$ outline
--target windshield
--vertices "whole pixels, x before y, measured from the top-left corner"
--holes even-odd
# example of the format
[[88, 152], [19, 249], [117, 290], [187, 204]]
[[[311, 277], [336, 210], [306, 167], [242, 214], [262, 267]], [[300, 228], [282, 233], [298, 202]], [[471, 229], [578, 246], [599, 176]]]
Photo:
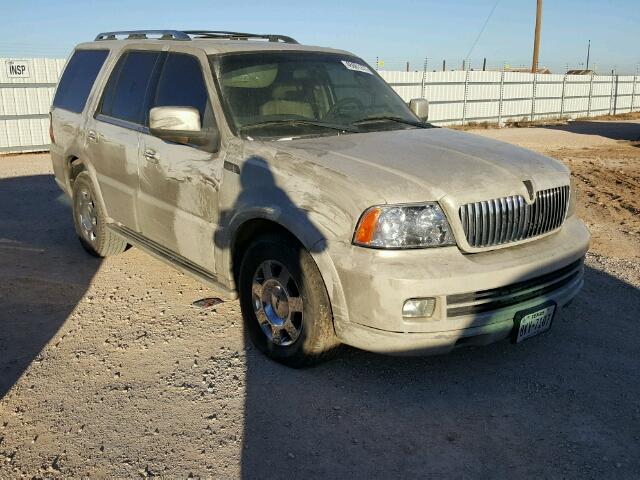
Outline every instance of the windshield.
[[246, 136], [261, 138], [312, 135], [333, 135], [337, 134], [408, 128], [423, 126], [399, 96], [374, 72], [360, 59], [349, 56], [311, 52], [259, 52], [255, 53], [230, 54], [212, 57], [212, 65], [218, 80], [224, 106], [230, 121], [238, 132]]

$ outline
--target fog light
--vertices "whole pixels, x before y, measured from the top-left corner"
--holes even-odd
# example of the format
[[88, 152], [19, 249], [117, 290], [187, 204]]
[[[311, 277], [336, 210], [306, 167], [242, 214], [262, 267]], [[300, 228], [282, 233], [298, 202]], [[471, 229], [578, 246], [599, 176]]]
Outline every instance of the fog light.
[[412, 299], [405, 301], [402, 311], [403, 317], [408, 318], [413, 318], [430, 317], [434, 314], [436, 299], [434, 298], [423, 298], [421, 299]]

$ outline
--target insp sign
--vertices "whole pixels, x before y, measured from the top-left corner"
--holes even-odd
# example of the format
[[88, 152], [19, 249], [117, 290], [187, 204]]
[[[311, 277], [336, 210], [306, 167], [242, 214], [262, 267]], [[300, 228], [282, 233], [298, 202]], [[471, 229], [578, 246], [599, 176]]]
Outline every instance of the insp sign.
[[30, 76], [29, 66], [27, 61], [10, 60], [6, 62], [6, 70], [8, 78], [29, 78]]

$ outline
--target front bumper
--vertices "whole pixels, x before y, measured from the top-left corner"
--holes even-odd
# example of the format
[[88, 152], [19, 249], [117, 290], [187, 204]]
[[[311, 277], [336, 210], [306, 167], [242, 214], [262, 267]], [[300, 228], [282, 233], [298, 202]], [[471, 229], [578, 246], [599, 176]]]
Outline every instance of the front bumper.
[[[588, 248], [590, 235], [583, 223], [575, 216], [568, 219], [557, 233], [526, 244], [493, 251], [473, 254], [464, 254], [456, 247], [433, 249], [394, 251], [372, 250], [343, 244], [330, 246], [328, 251], [334, 263], [344, 294], [344, 305], [336, 305], [334, 311], [342, 313], [335, 318], [336, 333], [343, 342], [361, 349], [384, 353], [406, 354], [445, 353], [458, 346], [487, 344], [507, 337], [513, 328], [513, 319], [516, 312], [553, 300], [560, 307], [566, 304], [578, 293], [583, 283], [583, 269], [581, 265], [563, 282], [551, 288], [541, 289], [539, 295], [522, 295], [504, 304], [496, 303], [496, 309], [479, 309], [468, 314], [457, 312], [454, 316], [448, 303], [451, 299], [512, 285], [525, 283], [565, 268], [583, 258]], [[433, 317], [426, 319], [407, 319], [402, 316], [402, 305], [408, 298], [436, 297], [436, 307]]]

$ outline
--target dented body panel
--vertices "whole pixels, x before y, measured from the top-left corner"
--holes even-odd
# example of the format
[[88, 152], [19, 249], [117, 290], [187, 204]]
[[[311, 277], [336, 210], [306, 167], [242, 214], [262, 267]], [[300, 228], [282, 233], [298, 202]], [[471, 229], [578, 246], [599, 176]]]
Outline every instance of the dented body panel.
[[[52, 114], [55, 139], [51, 154], [57, 183], [71, 195], [70, 159], [79, 159], [92, 176], [99, 199], [114, 229], [136, 244], [213, 284], [232, 297], [235, 290], [234, 251], [238, 234], [247, 222], [264, 219], [290, 232], [312, 254], [324, 281], [331, 303], [336, 334], [343, 342], [362, 348], [387, 353], [444, 352], [462, 344], [481, 344], [507, 337], [513, 328], [515, 312], [552, 300], [562, 307], [578, 292], [582, 284], [582, 269], [561, 287], [494, 310], [452, 317], [448, 315], [448, 298], [518, 284], [553, 273], [583, 258], [589, 246], [589, 232], [573, 214], [556, 230], [503, 245], [475, 248], [468, 245], [457, 211], [468, 202], [518, 195], [528, 198], [530, 194], [525, 179], [537, 191], [570, 184], [569, 170], [554, 160], [511, 145], [445, 129], [407, 129], [270, 141], [256, 140], [234, 134], [226, 118], [206, 55], [250, 51], [277, 50], [346, 53], [342, 51], [297, 45], [202, 39], [191, 42], [153, 40], [105, 41], [82, 44], [77, 49], [110, 48], [110, 52], [81, 115], [54, 108]], [[128, 126], [99, 116], [100, 95], [120, 55], [130, 49], [188, 53], [200, 60], [220, 142], [214, 153], [195, 146], [170, 142], [152, 135], [146, 126]], [[457, 244], [453, 246], [407, 250], [379, 250], [355, 246], [352, 241], [360, 216], [372, 205], [438, 202], [447, 217]], [[402, 305], [408, 298], [436, 298], [434, 314], [428, 319], [403, 318]]]
[[[212, 240], [219, 224], [218, 198], [222, 174], [221, 162], [210, 153], [193, 148], [175, 144], [168, 144], [148, 134], [143, 134], [141, 138], [141, 151], [137, 205], [142, 234], [152, 240], [215, 273], [215, 263], [214, 246]], [[144, 149], [156, 151], [155, 159], [150, 161], [144, 157]]]

